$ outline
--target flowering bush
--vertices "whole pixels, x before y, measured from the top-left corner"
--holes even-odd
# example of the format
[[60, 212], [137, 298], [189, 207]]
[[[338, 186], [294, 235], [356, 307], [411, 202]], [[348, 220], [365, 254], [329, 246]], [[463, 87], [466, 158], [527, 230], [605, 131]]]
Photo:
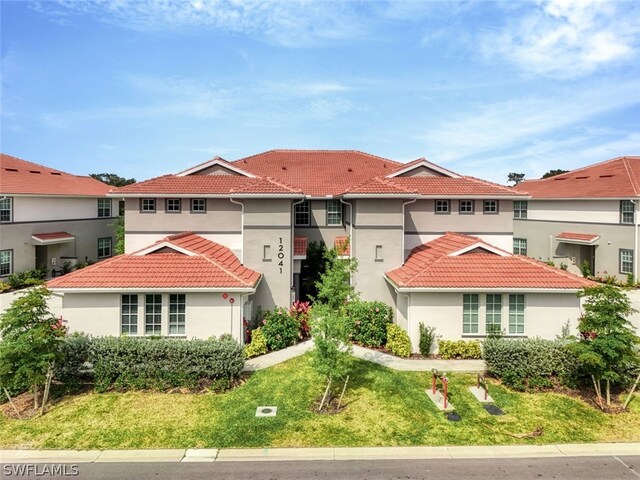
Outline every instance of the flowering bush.
[[311, 309], [310, 302], [306, 301], [307, 302], [296, 301], [289, 310], [289, 315], [294, 318], [295, 318], [299, 325], [299, 329], [298, 336], [300, 340], [307, 339], [310, 335], [310, 327], [309, 323], [310, 313]]
[[264, 313], [261, 329], [266, 339], [269, 350], [279, 350], [292, 345], [299, 339], [299, 322], [291, 315], [287, 309], [281, 307], [277, 307], [272, 311]]
[[393, 312], [390, 306], [378, 301], [363, 301], [357, 300], [349, 303], [347, 309], [350, 326], [350, 336], [353, 341], [365, 346], [378, 347], [384, 345], [387, 340], [387, 325], [391, 324], [393, 319]]

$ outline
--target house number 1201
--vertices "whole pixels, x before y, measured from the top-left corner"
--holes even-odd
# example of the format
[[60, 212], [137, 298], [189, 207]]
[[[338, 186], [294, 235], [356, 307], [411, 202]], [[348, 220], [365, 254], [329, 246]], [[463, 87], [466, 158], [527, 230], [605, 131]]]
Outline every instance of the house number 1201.
[[278, 253], [277, 255], [278, 259], [279, 273], [281, 274], [283, 273], [284, 259], [285, 258], [283, 241], [282, 237], [279, 237]]

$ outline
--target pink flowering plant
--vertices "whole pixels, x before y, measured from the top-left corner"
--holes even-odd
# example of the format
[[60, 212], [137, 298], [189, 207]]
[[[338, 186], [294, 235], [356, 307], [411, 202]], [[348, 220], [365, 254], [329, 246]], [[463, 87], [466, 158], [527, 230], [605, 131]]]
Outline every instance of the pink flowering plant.
[[351, 340], [364, 346], [373, 347], [379, 347], [385, 345], [387, 340], [387, 325], [393, 322], [393, 312], [391, 307], [380, 301], [368, 301], [354, 300], [347, 305], [347, 314], [349, 319]]
[[300, 301], [296, 301], [289, 309], [289, 315], [294, 318], [295, 318], [299, 325], [298, 338], [302, 340], [309, 338], [310, 334], [310, 326], [309, 321], [311, 313], [311, 307], [310, 302], [306, 301], [304, 302]]
[[288, 309], [281, 307], [277, 307], [272, 311], [265, 312], [263, 316], [261, 329], [266, 339], [269, 350], [279, 350], [295, 344], [299, 338], [299, 323], [297, 319], [291, 315]]

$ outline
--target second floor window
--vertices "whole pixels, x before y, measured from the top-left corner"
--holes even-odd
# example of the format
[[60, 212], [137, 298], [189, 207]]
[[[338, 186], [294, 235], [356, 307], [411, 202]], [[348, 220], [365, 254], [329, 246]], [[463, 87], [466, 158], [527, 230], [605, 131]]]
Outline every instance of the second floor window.
[[166, 199], [165, 210], [170, 213], [180, 213], [181, 211], [181, 199]]
[[338, 200], [327, 200], [327, 225], [342, 225], [342, 203]]
[[302, 203], [295, 205], [294, 217], [295, 225], [298, 226], [308, 226], [310, 223], [310, 205], [309, 201], [303, 201]]
[[450, 207], [449, 209], [450, 204], [449, 200], [436, 200], [435, 205], [435, 213], [438, 214], [448, 214], [450, 211]]
[[526, 219], [527, 218], [528, 206], [528, 202], [526, 201], [514, 201], [513, 204], [514, 218]]
[[140, 207], [141, 212], [150, 213], [155, 213], [156, 209], [156, 200], [152, 198], [144, 198], [139, 201], [141, 202]]
[[635, 207], [634, 203], [628, 200], [623, 200], [620, 204], [620, 222], [624, 224], [635, 224]]
[[513, 253], [517, 255], [527, 255], [527, 241], [526, 239], [518, 238], [514, 238], [513, 241]]
[[191, 199], [191, 212], [194, 213], [205, 213], [206, 211], [206, 199], [199, 198], [197, 199]]
[[98, 199], [98, 218], [107, 218], [111, 217], [111, 199]]
[[3, 223], [12, 222], [12, 198], [6, 197], [0, 201], [0, 222]]
[[472, 200], [460, 200], [459, 203], [459, 213], [462, 214], [473, 214], [474, 212], [474, 201]]
[[497, 214], [498, 212], [498, 201], [496, 200], [485, 200], [484, 203], [484, 214]]
[[98, 259], [110, 257], [112, 256], [112, 238], [110, 237], [98, 238]]

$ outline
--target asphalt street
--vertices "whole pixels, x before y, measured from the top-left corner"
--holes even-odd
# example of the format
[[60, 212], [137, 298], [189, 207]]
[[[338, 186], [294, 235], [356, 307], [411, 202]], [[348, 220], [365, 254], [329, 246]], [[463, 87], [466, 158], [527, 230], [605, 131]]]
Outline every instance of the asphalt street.
[[[521, 480], [536, 479], [614, 480], [629, 479], [633, 480], [640, 479], [640, 456], [613, 456], [513, 459], [380, 460], [356, 461], [257, 461], [201, 463], [99, 463], [76, 464], [77, 475], [70, 476], [75, 470], [68, 468], [65, 475], [43, 475], [36, 477], [35, 473], [19, 475], [6, 469], [8, 465], [11, 469], [19, 464], [3, 464], [1, 476], [2, 480], [14, 478], [73, 478], [97, 480], [194, 480], [198, 479], [217, 480], [227, 479], [232, 480], [302, 480], [306, 479], [355, 480], [422, 480], [507, 479]], [[42, 473], [43, 464], [38, 464], [39, 469]]]

